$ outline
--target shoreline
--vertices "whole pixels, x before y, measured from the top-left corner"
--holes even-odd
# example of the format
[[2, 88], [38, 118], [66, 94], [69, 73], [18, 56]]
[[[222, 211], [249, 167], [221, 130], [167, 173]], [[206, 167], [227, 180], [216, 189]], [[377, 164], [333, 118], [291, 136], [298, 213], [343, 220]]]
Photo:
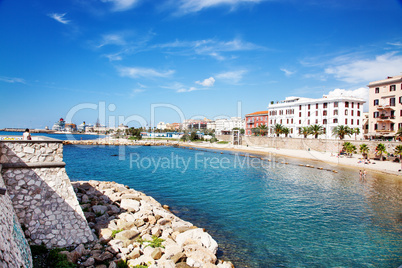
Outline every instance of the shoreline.
[[74, 263], [79, 267], [92, 267], [107, 263], [109, 268], [116, 268], [124, 263], [130, 267], [145, 265], [149, 267], [201, 267], [234, 268], [232, 262], [220, 259], [217, 257], [218, 244], [205, 230], [181, 219], [173, 213], [168, 205], [162, 205], [152, 197], [122, 184], [111, 181], [90, 181], [71, 181], [72, 185], [85, 217], [96, 238], [94, 242], [86, 244], [81, 244], [68, 250], [59, 253], [66, 255], [68, 261]]
[[222, 146], [215, 144], [212, 146], [203, 146], [200, 144], [189, 143], [191, 144], [184, 144], [180, 143], [178, 147], [193, 147], [214, 150], [222, 150], [226, 151], [248, 153], [262, 156], [271, 155], [276, 155], [304, 161], [313, 160], [315, 164], [321, 163], [332, 166], [338, 166], [360, 170], [364, 170], [364, 169], [376, 172], [381, 174], [392, 175], [399, 177], [402, 175], [402, 171], [400, 172], [397, 170], [401, 169], [401, 164], [394, 162], [373, 160], [371, 162], [376, 164], [370, 164], [358, 163], [362, 157], [360, 154], [355, 154], [351, 157], [341, 157], [331, 156], [330, 152], [307, 151], [301, 150], [279, 149], [274, 148], [256, 147], [250, 146], [248, 147], [240, 145], [236, 146], [226, 144]]
[[172, 146], [184, 148], [201, 148], [211, 150], [218, 150], [253, 154], [261, 156], [274, 155], [305, 161], [314, 161], [314, 164], [322, 163], [327, 165], [351, 168], [359, 170], [366, 169], [377, 173], [398, 176], [398, 177], [402, 175], [402, 171], [398, 171], [402, 168], [400, 163], [387, 161], [371, 160], [371, 164], [365, 164], [361, 162], [362, 156], [361, 154], [355, 154], [351, 157], [338, 157], [329, 152], [322, 152], [311, 150], [310, 151], [289, 149], [280, 149], [264, 147], [238, 145], [234, 146], [229, 144], [219, 144], [206, 142], [194, 143], [163, 140], [145, 140], [135, 141], [123, 139], [119, 139], [103, 138], [105, 139], [89, 140], [63, 141], [63, 144], [68, 145], [113, 145], [118, 146], [122, 145], [133, 146]]

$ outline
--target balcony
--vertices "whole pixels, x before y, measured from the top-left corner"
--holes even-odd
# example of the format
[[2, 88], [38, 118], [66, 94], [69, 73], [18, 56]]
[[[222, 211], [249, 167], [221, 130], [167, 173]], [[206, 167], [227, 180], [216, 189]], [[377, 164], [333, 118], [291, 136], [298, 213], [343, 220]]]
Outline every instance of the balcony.
[[392, 130], [380, 129], [382, 130], [376, 129], [378, 130], [374, 130], [378, 133], [394, 133], [395, 131], [396, 130]]
[[379, 104], [378, 106], [377, 104], [377, 109], [380, 110], [393, 110], [395, 109], [395, 105], [392, 105], [392, 106], [389, 104]]
[[395, 119], [395, 116], [381, 116], [375, 119], [380, 122], [380, 121], [384, 121], [384, 122], [388, 121], [390, 122]]

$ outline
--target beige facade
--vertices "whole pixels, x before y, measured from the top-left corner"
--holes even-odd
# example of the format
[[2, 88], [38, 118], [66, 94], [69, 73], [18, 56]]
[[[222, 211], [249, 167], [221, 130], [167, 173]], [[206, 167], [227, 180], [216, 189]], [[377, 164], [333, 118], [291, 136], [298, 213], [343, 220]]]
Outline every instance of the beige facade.
[[372, 82], [368, 84], [369, 90], [369, 137], [381, 137], [379, 136], [389, 137], [394, 136], [398, 130], [402, 127], [402, 75], [390, 77], [386, 79]]

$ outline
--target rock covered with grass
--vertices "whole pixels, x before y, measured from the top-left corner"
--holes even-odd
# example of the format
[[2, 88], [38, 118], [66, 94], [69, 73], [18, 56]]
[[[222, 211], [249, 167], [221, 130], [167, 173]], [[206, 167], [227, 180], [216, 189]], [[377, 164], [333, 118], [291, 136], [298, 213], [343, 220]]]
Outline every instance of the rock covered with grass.
[[86, 246], [81, 245], [71, 251], [63, 252], [71, 262], [75, 263], [80, 267], [112, 268], [117, 267], [163, 267], [167, 268], [182, 267], [218, 267], [225, 268], [234, 267], [231, 262], [218, 260], [216, 256], [218, 244], [211, 236], [202, 229], [194, 226], [171, 213], [168, 206], [163, 206], [151, 197], [120, 184], [113, 182], [88, 181], [90, 182], [72, 182], [75, 191], [89, 225], [94, 233], [99, 238], [96, 242]]

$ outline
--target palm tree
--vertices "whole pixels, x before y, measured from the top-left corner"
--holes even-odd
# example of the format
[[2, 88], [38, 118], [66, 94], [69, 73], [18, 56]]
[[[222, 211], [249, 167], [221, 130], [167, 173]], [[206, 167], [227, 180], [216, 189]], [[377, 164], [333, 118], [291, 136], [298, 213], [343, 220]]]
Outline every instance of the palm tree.
[[290, 131], [290, 129], [286, 127], [285, 126], [282, 130], [282, 133], [286, 135], [284, 136], [287, 137]]
[[365, 159], [367, 159], [368, 153], [370, 149], [369, 148], [366, 144], [361, 144], [360, 147], [360, 151]]
[[395, 138], [397, 138], [401, 139], [402, 137], [402, 128], [399, 128], [395, 136]]
[[264, 124], [263, 124], [258, 127], [262, 136], [266, 135], [266, 134], [268, 131], [268, 127]]
[[343, 148], [347, 153], [349, 157], [352, 157], [352, 154], [356, 152], [356, 146], [352, 144], [349, 142], [344, 142], [343, 147]]
[[382, 157], [383, 153], [387, 153], [385, 145], [381, 143], [379, 143], [376, 148], [376, 154], [380, 153], [378, 154], [380, 154], [380, 158], [381, 162], [383, 160]]
[[319, 135], [321, 135], [323, 132], [323, 127], [320, 125], [316, 124], [311, 126], [310, 127], [310, 134], [315, 135], [313, 136], [317, 139]]
[[345, 135], [348, 135], [350, 137], [351, 133], [351, 129], [348, 126], [340, 125], [338, 126], [337, 126], [333, 129], [332, 134], [337, 137], [338, 137], [342, 140], [344, 139]]
[[300, 134], [303, 134], [304, 138], [307, 138], [308, 135], [311, 134], [310, 128], [308, 127], [303, 127], [299, 129]]
[[281, 134], [284, 127], [282, 126], [284, 125], [279, 124], [275, 124], [273, 127], [274, 132], [278, 137], [279, 135], [280, 134]]
[[401, 170], [402, 168], [402, 145], [399, 145], [395, 147], [394, 152], [395, 155], [399, 156], [401, 164]]
[[360, 128], [357, 127], [353, 129], [353, 134], [355, 134], [355, 141], [357, 139], [357, 135], [361, 134], [360, 133]]

